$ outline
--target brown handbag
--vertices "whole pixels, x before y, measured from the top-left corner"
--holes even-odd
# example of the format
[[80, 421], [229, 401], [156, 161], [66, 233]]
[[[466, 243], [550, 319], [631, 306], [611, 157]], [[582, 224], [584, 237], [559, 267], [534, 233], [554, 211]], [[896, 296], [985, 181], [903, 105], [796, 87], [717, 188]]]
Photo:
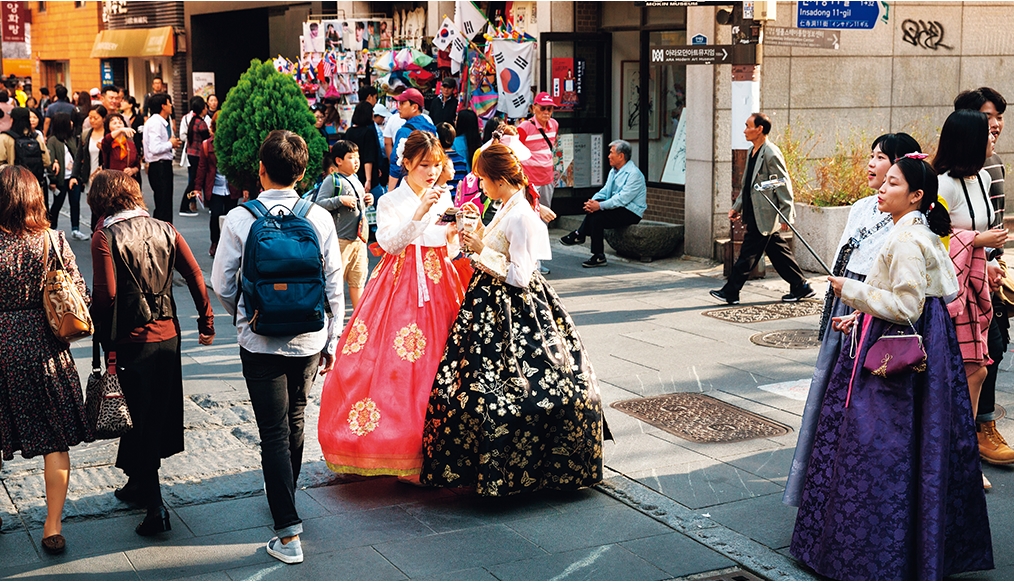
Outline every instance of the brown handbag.
[[50, 327], [57, 338], [67, 343], [92, 335], [95, 331], [87, 304], [65, 268], [61, 255], [55, 244], [51, 244], [56, 251], [58, 269], [50, 263], [50, 251], [52, 231], [47, 229], [44, 244], [43, 260], [46, 268], [46, 273], [43, 284], [43, 307]]

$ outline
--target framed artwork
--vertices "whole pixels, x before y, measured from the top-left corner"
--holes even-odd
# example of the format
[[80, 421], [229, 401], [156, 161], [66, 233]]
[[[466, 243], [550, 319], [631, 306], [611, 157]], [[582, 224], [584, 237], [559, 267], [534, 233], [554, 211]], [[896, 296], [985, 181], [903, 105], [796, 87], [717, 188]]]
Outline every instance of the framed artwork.
[[[640, 93], [643, 87], [640, 77], [640, 61], [621, 61], [621, 125], [620, 138], [629, 141], [635, 141], [639, 140], [640, 123], [643, 116], [640, 110]], [[648, 86], [649, 102], [647, 119], [649, 140], [655, 140], [659, 139], [657, 67], [651, 67]]]

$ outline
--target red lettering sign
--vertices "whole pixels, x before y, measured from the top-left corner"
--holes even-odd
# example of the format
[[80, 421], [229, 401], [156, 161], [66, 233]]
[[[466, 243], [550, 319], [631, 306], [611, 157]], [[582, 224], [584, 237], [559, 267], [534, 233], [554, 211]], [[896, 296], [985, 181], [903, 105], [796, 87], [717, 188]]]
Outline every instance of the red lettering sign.
[[4, 1], [0, 3], [0, 26], [2, 26], [2, 42], [24, 42], [25, 38], [24, 23], [25, 23], [23, 2], [16, 2]]

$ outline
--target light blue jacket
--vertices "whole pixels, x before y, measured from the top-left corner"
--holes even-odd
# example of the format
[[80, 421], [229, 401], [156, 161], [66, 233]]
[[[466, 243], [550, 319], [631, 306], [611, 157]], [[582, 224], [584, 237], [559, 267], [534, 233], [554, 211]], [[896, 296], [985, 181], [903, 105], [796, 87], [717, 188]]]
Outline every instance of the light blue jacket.
[[625, 208], [642, 218], [647, 208], [646, 197], [646, 184], [644, 176], [632, 162], [628, 161], [619, 169], [611, 169], [604, 187], [591, 198], [600, 202], [601, 210], [609, 210], [619, 208]]

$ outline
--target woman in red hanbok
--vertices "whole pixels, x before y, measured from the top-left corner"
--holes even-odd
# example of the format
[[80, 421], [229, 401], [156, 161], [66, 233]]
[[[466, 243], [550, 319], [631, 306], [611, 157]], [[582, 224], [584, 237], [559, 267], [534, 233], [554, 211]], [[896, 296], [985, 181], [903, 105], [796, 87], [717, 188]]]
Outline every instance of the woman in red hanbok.
[[451, 326], [459, 310], [466, 284], [450, 260], [458, 253], [455, 227], [438, 223], [444, 210], [454, 206], [448, 191], [436, 187], [445, 158], [437, 136], [415, 130], [404, 141], [403, 161], [408, 174], [400, 186], [378, 199], [376, 240], [385, 252], [341, 337], [334, 370], [327, 376], [323, 390], [318, 435], [327, 466], [337, 473], [369, 475], [393, 475], [416, 481], [422, 466], [422, 434], [430, 392]]

